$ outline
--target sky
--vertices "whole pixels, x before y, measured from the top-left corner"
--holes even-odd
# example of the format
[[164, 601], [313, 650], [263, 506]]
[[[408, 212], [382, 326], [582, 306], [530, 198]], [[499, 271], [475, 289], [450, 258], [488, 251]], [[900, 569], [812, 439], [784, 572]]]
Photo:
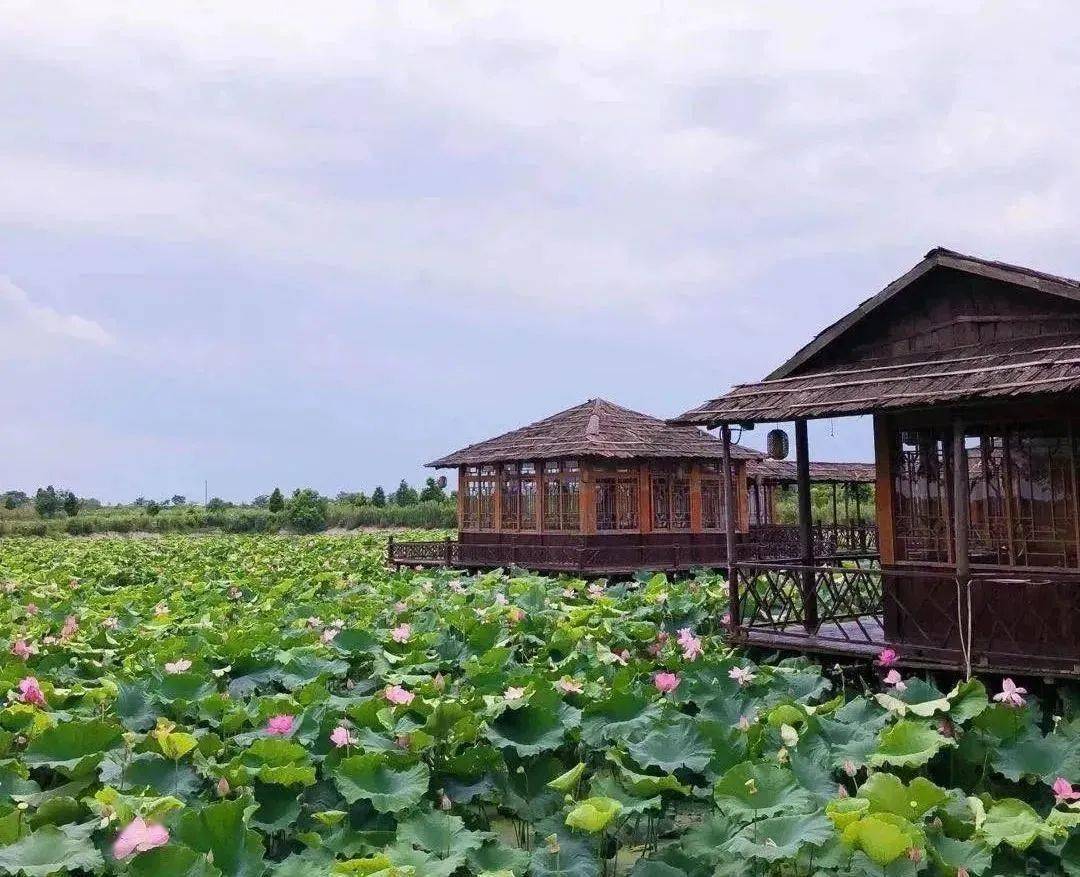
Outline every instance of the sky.
[[[273, 489], [312, 486], [327, 493], [421, 480], [430, 459], [596, 396], [660, 416], [672, 416], [772, 370], [818, 331], [940, 246], [1080, 277], [1075, 204], [1080, 203], [1080, 15], [1071, 3], [560, 3], [170, 2], [126, 3], [0, 0], [0, 403], [0, 490], [52, 484], [110, 501], [204, 493], [239, 501]], [[811, 424], [814, 459], [871, 459], [870, 423], [855, 419]], [[761, 447], [761, 428], [743, 441]]]

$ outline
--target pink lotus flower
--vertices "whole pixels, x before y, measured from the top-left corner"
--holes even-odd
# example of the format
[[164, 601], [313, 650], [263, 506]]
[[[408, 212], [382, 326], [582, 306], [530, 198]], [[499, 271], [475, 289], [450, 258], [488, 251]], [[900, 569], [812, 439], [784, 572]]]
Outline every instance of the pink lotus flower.
[[265, 729], [268, 734], [279, 736], [286, 736], [291, 733], [294, 723], [294, 716], [286, 714], [279, 714], [270, 718]]
[[411, 636], [411, 626], [406, 623], [393, 628], [391, 632], [391, 637], [394, 642], [401, 644], [406, 643]]
[[626, 666], [631, 656], [627, 649], [624, 649], [619, 652], [614, 654], [616, 661], [622, 666]]
[[79, 625], [77, 619], [72, 614], [66, 617], [60, 633], [61, 639], [66, 640], [72, 638], [79, 629]]
[[113, 857], [118, 860], [124, 859], [135, 853], [147, 851], [165, 845], [169, 840], [170, 836], [168, 830], [158, 824], [148, 824], [141, 817], [137, 817], [123, 829], [115, 841], [112, 850]]
[[26, 643], [25, 639], [17, 639], [12, 645], [10, 650], [11, 654], [21, 660], [25, 661], [32, 655], [32, 648]]
[[884, 683], [891, 686], [898, 691], [904, 691], [907, 687], [898, 671], [892, 668], [886, 675], [884, 679]]
[[956, 877], [970, 877], [970, 871], [965, 867], [962, 866], [957, 869]]
[[229, 599], [233, 600], [237, 600], [242, 597], [242, 593], [241, 589], [235, 586], [231, 586], [227, 593]]
[[116, 630], [119, 626], [119, 620], [114, 616], [109, 616], [102, 620], [101, 626], [109, 630]]
[[669, 639], [669, 634], [665, 631], [661, 630], [657, 635], [653, 643], [648, 646], [646, 650], [651, 656], [656, 657], [660, 652]]
[[397, 735], [395, 739], [395, 744], [399, 749], [408, 750], [411, 744], [411, 737], [407, 734]]
[[408, 610], [407, 604], [403, 601], [398, 601], [393, 606], [395, 613], [403, 613]]
[[180, 659], [173, 662], [168, 662], [163, 666], [168, 674], [177, 674], [185, 672], [191, 668], [192, 662], [188, 659]]
[[315, 629], [323, 626], [320, 618], [312, 616], [306, 619], [305, 625], [310, 629]]
[[898, 653], [893, 649], [888, 647], [881, 650], [877, 659], [877, 663], [883, 667], [889, 667], [893, 665], [898, 661], [899, 657]]
[[40, 611], [38, 605], [35, 603], [31, 602], [26, 605], [25, 610], [28, 615], [33, 616], [37, 615]]
[[436, 674], [432, 681], [433, 687], [440, 692], [444, 690], [446, 686], [446, 681], [441, 672]]
[[1056, 803], [1061, 804], [1070, 801], [1080, 799], [1080, 791], [1075, 791], [1069, 781], [1062, 777], [1057, 777], [1052, 785]]
[[680, 641], [683, 651], [683, 659], [692, 662], [698, 657], [703, 654], [703, 647], [702, 640], [697, 637], [691, 636]]
[[348, 728], [342, 725], [335, 728], [330, 735], [330, 739], [335, 747], [341, 748], [357, 744], [357, 738], [351, 734]]
[[729, 670], [728, 676], [736, 682], [741, 688], [753, 681], [756, 677], [751, 668], [742, 668], [736, 667]]
[[848, 759], [843, 762], [842, 768], [846, 775], [850, 777], [854, 777], [858, 770], [857, 766], [855, 764], [851, 759]]
[[229, 795], [231, 791], [231, 787], [226, 778], [221, 777], [216, 784], [216, 792], [218, 796], [223, 798]]
[[504, 606], [511, 601], [506, 599], [506, 594], [495, 594], [495, 606]]
[[738, 729], [745, 732], [749, 730], [751, 726], [750, 718], [744, 715], [739, 718], [737, 725]]
[[654, 677], [654, 684], [658, 691], [663, 694], [667, 694], [672, 692], [677, 688], [681, 681], [678, 675], [670, 672], [659, 672]]
[[847, 789], [843, 784], [839, 784], [837, 788], [837, 797], [841, 798], [841, 799], [850, 797], [849, 793]]
[[384, 696], [387, 701], [396, 705], [409, 705], [414, 700], [415, 695], [399, 685], [393, 685], [386, 688]]
[[605, 590], [604, 586], [597, 582], [594, 582], [588, 586], [587, 591], [588, 596], [593, 599], [598, 599], [604, 596]]
[[508, 701], [518, 701], [523, 699], [525, 695], [525, 689], [522, 687], [508, 687], [504, 693], [504, 698]]
[[725, 612], [721, 618], [721, 623], [726, 627], [731, 625], [732, 618], [730, 612]]
[[511, 607], [508, 611], [507, 615], [510, 622], [516, 624], [520, 622], [524, 617], [524, 611], [518, 607]]
[[1016, 686], [1011, 678], [1004, 678], [1002, 685], [1002, 691], [992, 697], [995, 701], [1018, 707], [1025, 705], [1025, 701], [1023, 695], [1027, 693], [1026, 689], [1021, 687]]
[[337, 628], [329, 627], [323, 631], [320, 638], [323, 643], [330, 643], [338, 634], [340, 632]]
[[554, 682], [554, 687], [563, 694], [581, 694], [583, 689], [582, 683], [568, 677], [564, 677]]
[[466, 592], [466, 588], [457, 580], [452, 580], [448, 586], [451, 591], [457, 594], [463, 594]]
[[21, 700], [25, 703], [34, 705], [44, 708], [47, 704], [44, 694], [36, 678], [34, 677], [25, 677], [19, 683], [19, 688]]
[[941, 735], [952, 739], [955, 735], [955, 729], [951, 721], [947, 717], [942, 717], [938, 723], [938, 731]]

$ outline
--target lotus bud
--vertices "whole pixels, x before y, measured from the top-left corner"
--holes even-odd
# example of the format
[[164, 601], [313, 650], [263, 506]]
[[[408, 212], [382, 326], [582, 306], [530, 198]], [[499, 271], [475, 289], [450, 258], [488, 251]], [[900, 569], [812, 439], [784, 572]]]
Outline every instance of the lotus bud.
[[452, 802], [450, 798], [444, 793], [440, 795], [439, 805], [440, 809], [445, 811], [449, 811], [452, 806]]
[[855, 764], [852, 760], [849, 759], [844, 761], [843, 766], [843, 770], [847, 776], [854, 777], [858, 770]]
[[845, 786], [839, 784], [837, 791], [837, 796], [842, 799], [849, 797], [849, 793]]
[[922, 859], [922, 852], [920, 848], [913, 846], [907, 850], [907, 858], [914, 863], [919, 863]]
[[225, 777], [221, 777], [216, 784], [216, 791], [219, 797], [225, 797], [229, 795], [231, 790], [230, 785]]

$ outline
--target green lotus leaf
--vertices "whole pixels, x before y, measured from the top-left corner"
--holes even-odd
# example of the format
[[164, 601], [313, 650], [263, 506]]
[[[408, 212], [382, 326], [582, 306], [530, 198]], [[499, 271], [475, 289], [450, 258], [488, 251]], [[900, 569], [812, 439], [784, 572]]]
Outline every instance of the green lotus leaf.
[[198, 740], [193, 735], [182, 732], [172, 732], [156, 737], [157, 741], [163, 755], [167, 758], [176, 761], [193, 750], [198, 746]]
[[1053, 837], [1053, 831], [1031, 806], [1020, 800], [1011, 798], [998, 801], [989, 808], [978, 833], [992, 850], [1003, 842], [1017, 850], [1026, 850], [1039, 837]]
[[744, 762], [730, 769], [714, 786], [714, 798], [721, 811], [735, 819], [755, 819], [775, 815], [800, 813], [808, 810], [811, 803], [811, 796], [806, 790], [799, 787], [793, 774], [789, 769], [776, 764]]
[[561, 833], [554, 836], [558, 839], [554, 848], [544, 841], [544, 837], [537, 837], [531, 857], [529, 873], [531, 877], [600, 877], [600, 868], [595, 849], [582, 840]]
[[622, 809], [622, 804], [618, 801], [605, 797], [592, 797], [577, 804], [569, 813], [566, 818], [565, 823], [569, 827], [590, 833], [597, 833], [604, 830], [614, 819]]
[[727, 850], [733, 855], [773, 862], [793, 857], [808, 846], [820, 847], [832, 837], [833, 831], [829, 822], [822, 814], [776, 816], [760, 820], [742, 828], [727, 844]]
[[486, 873], [500, 873], [505, 872], [517, 877], [523, 877], [529, 865], [529, 855], [526, 851], [506, 845], [499, 841], [486, 841], [479, 847], [470, 850], [467, 854], [467, 862], [470, 869], [481, 874]]
[[104, 864], [102, 855], [89, 839], [89, 827], [79, 826], [58, 827], [46, 825], [10, 845], [0, 848], [0, 871], [15, 875], [21, 874], [27, 877], [44, 877], [62, 872], [68, 873], [82, 869], [88, 872], [94, 872]]
[[207, 805], [198, 812], [186, 811], [179, 822], [175, 835], [177, 840], [186, 844], [196, 851], [212, 855], [213, 863], [226, 877], [259, 877], [265, 869], [263, 842], [260, 834], [248, 828], [245, 819], [247, 802], [241, 798]]
[[980, 680], [973, 678], [960, 683], [950, 691], [947, 697], [950, 702], [949, 715], [953, 722], [960, 725], [982, 714], [989, 705], [989, 699], [985, 686]]
[[909, 821], [892, 813], [883, 812], [869, 814], [848, 825], [841, 834], [844, 843], [863, 852], [877, 865], [883, 867], [888, 865], [907, 853], [911, 848], [920, 848], [925, 844], [925, 839], [921, 831]]
[[636, 763], [644, 767], [655, 767], [669, 774], [682, 769], [701, 773], [713, 757], [713, 751], [704, 737], [690, 722], [678, 721], [656, 726], [638, 741], [627, 744], [627, 751]]
[[430, 775], [428, 767], [421, 763], [405, 766], [395, 766], [385, 755], [379, 754], [356, 755], [342, 760], [332, 772], [334, 783], [348, 803], [352, 804], [360, 800], [368, 800], [377, 811], [383, 813], [396, 813], [413, 806], [419, 802], [428, 790]]
[[938, 831], [930, 834], [928, 838], [935, 860], [950, 870], [949, 873], [954, 874], [957, 869], [964, 867], [970, 874], [979, 875], [991, 867], [992, 855], [986, 844], [978, 840], [961, 840], [950, 837]]
[[300, 804], [297, 790], [288, 788], [288, 784], [272, 784], [256, 781], [253, 787], [255, 802], [259, 805], [252, 816], [252, 824], [262, 831], [268, 833], [284, 831], [294, 824], [300, 815]]
[[535, 755], [555, 750], [562, 744], [566, 731], [580, 724], [580, 712], [566, 704], [552, 692], [539, 692], [525, 705], [516, 709], [507, 709], [489, 725], [488, 736], [495, 747], [511, 749], [522, 757]]
[[868, 813], [870, 809], [870, 802], [864, 798], [841, 798], [830, 801], [826, 806], [825, 814], [832, 822], [836, 829], [841, 831], [854, 822], [858, 820]]
[[220, 877], [222, 872], [208, 861], [207, 856], [181, 844], [172, 843], [135, 856], [128, 872], [133, 877]]
[[916, 777], [908, 785], [892, 774], [880, 772], [872, 774], [858, 790], [857, 796], [869, 802], [871, 812], [888, 812], [913, 821], [917, 820], [946, 801], [947, 792], [923, 777]]
[[187, 764], [178, 765], [156, 753], [146, 752], [126, 760], [118, 757], [115, 753], [106, 758], [102, 764], [100, 774], [102, 782], [109, 783], [124, 791], [135, 789], [148, 788], [158, 795], [187, 799], [197, 792], [201, 784], [193, 768]]
[[31, 767], [51, 767], [73, 777], [94, 770], [108, 751], [119, 746], [122, 740], [121, 729], [115, 725], [98, 720], [82, 721], [69, 721], [48, 729], [31, 741], [23, 756], [23, 763]]
[[162, 702], [169, 703], [177, 701], [197, 701], [213, 693], [216, 689], [213, 679], [201, 673], [188, 671], [174, 674], [166, 674], [150, 687], [149, 691], [154, 698]]
[[606, 697], [588, 704], [583, 708], [581, 721], [582, 739], [589, 746], [598, 747], [609, 741], [623, 740], [653, 725], [660, 718], [660, 709], [651, 698], [622, 689], [613, 691]]
[[585, 763], [578, 763], [577, 765], [554, 779], [547, 783], [548, 787], [561, 792], [568, 792], [576, 787], [584, 773], [585, 767]]
[[1052, 784], [1057, 777], [1076, 777], [1080, 768], [1080, 752], [1076, 741], [1070, 741], [1057, 734], [1042, 736], [1032, 728], [1026, 735], [1002, 743], [992, 757], [993, 768], [1011, 780], [1018, 781], [1023, 776], [1037, 777], [1047, 784]]
[[642, 798], [651, 798], [667, 793], [673, 793], [683, 795], [688, 795], [692, 792], [690, 787], [681, 783], [674, 775], [657, 776], [635, 771], [629, 768], [613, 753], [608, 752], [607, 759], [616, 765], [618, 777], [621, 784], [636, 796]]
[[47, 824], [59, 826], [77, 822], [83, 817], [85, 811], [82, 805], [73, 797], [61, 796], [50, 799], [34, 812], [30, 820], [30, 826], [35, 829]]
[[484, 837], [478, 832], [467, 830], [461, 818], [442, 811], [433, 811], [417, 815], [398, 826], [398, 841], [425, 850], [440, 859], [453, 860], [460, 865], [464, 862], [467, 853], [480, 847]]
[[680, 844], [685, 853], [694, 860], [714, 865], [720, 858], [726, 845], [736, 831], [736, 827], [726, 816], [714, 811], [706, 815], [701, 823], [689, 829], [683, 836]]
[[138, 731], [145, 731], [154, 726], [157, 716], [145, 687], [139, 683], [118, 682], [118, 693], [114, 708], [117, 715], [123, 725], [127, 730]]
[[903, 719], [881, 732], [876, 750], [870, 755], [869, 763], [874, 766], [894, 765], [904, 767], [917, 767], [925, 764], [944, 747], [955, 745], [954, 741], [947, 738], [934, 729], [925, 724]]

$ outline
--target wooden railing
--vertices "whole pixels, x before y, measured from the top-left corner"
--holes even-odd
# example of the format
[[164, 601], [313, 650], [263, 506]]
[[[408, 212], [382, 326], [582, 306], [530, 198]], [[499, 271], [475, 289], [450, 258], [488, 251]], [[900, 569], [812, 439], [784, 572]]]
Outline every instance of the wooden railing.
[[[832, 526], [817, 522], [812, 528], [814, 558], [827, 558], [868, 555], [877, 555], [877, 526], [869, 522]], [[800, 556], [801, 546], [798, 527], [793, 524], [768, 524], [764, 525], [751, 525], [745, 541], [745, 546], [740, 553], [740, 557], [758, 560], [795, 559]]]

